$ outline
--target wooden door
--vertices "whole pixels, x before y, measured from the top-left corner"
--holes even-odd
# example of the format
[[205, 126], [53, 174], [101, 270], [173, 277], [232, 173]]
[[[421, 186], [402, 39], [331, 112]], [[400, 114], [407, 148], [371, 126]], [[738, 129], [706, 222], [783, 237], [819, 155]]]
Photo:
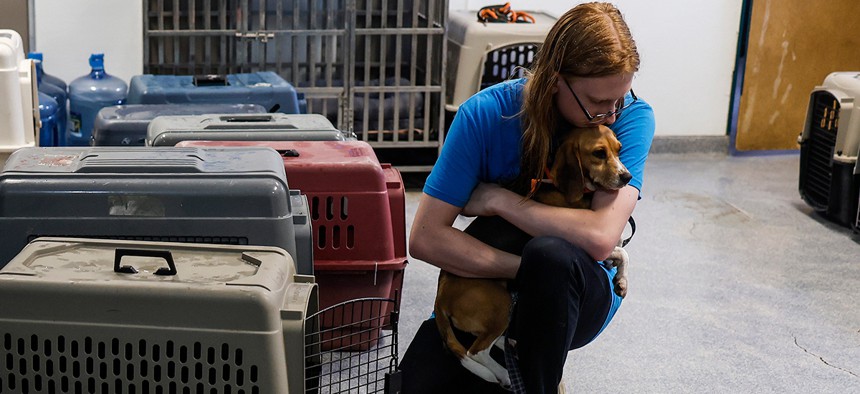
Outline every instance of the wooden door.
[[797, 138], [804, 125], [810, 93], [815, 86], [820, 85], [828, 74], [835, 71], [860, 71], [860, 35], [856, 29], [860, 22], [860, 4], [855, 0], [810, 1], [806, 0], [755, 0], [752, 5], [746, 55], [746, 62], [742, 84], [743, 88], [738, 109], [735, 139], [735, 148], [739, 151], [774, 150], [787, 150], [798, 149]]

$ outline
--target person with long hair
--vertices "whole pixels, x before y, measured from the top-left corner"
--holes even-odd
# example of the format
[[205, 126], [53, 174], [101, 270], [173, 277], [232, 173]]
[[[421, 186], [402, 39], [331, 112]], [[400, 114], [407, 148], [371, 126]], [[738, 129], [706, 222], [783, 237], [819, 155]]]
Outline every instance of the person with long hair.
[[[646, 160], [655, 129], [653, 109], [633, 92], [633, 81], [640, 64], [638, 50], [620, 11], [610, 3], [587, 3], [576, 6], [561, 16], [550, 30], [524, 78], [509, 80], [482, 90], [461, 105], [449, 129], [441, 154], [427, 179], [410, 233], [410, 255], [462, 277], [505, 278], [517, 294], [508, 329], [505, 361], [515, 392], [546, 393], [558, 391], [568, 351], [588, 344], [604, 330], [622, 301], [614, 292], [612, 282], [615, 272], [602, 264], [617, 244], [638, 200]], [[609, 126], [622, 144], [620, 158], [633, 176], [628, 185], [617, 191], [595, 191], [590, 209], [572, 209], [545, 205], [529, 199], [529, 180], [541, 178], [555, 152], [558, 134], [574, 127], [587, 127], [601, 124]], [[502, 389], [469, 373], [453, 355], [446, 353], [432, 318], [422, 324], [401, 362], [404, 393], [467, 392], [490, 392]], [[487, 216], [497, 215], [534, 237], [519, 256], [492, 248], [452, 226], [458, 215]]]

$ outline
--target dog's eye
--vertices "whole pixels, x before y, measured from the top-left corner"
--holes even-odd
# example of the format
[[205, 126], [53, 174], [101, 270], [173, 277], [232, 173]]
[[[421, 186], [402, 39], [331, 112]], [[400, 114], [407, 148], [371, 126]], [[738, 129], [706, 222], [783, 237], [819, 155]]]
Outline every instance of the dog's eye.
[[605, 159], [607, 158], [607, 154], [605, 149], [600, 149], [593, 152], [593, 156], [599, 159]]

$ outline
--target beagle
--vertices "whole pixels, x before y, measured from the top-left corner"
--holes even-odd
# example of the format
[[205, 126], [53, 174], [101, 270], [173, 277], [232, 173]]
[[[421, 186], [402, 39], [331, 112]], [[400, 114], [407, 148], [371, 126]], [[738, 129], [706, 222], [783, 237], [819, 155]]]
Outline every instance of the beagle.
[[[463, 366], [486, 381], [510, 387], [510, 380], [507, 370], [490, 357], [490, 348], [494, 345], [502, 347], [503, 341], [498, 341], [507, 328], [512, 302], [506, 280], [460, 277], [442, 270], [439, 276], [434, 309], [437, 327], [445, 345], [461, 362]], [[619, 159], [620, 143], [608, 126], [573, 129], [564, 136], [551, 167], [547, 169], [547, 179], [533, 181], [534, 199], [544, 204], [574, 208], [589, 208], [593, 191], [600, 189], [617, 190], [627, 185], [632, 176]], [[530, 236], [498, 216], [476, 218], [464, 231], [492, 247], [520, 256]], [[627, 291], [626, 264], [628, 256], [619, 245], [605, 263], [609, 266], [614, 265], [618, 268], [615, 280], [615, 292], [623, 298]], [[455, 337], [451, 327], [476, 335], [476, 339], [467, 351]]]

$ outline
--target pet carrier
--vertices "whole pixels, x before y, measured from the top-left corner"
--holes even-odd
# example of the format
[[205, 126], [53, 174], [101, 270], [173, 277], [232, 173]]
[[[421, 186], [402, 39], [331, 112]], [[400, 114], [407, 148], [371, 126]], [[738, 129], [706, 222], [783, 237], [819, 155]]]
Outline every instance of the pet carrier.
[[263, 141], [318, 140], [344, 140], [348, 137], [335, 128], [324, 116], [315, 114], [296, 114], [290, 115], [274, 114], [249, 115], [210, 115], [188, 116], [160, 116], [153, 120], [148, 127], [146, 146], [173, 146], [182, 141], [191, 140], [240, 140]]
[[306, 97], [308, 113], [324, 114], [342, 130], [355, 132], [358, 138], [369, 142], [381, 157], [392, 157], [400, 169], [406, 171], [427, 171], [433, 166], [444, 137], [444, 131], [445, 57], [440, 58], [446, 47], [448, 4], [447, 0], [405, 0], [401, 2], [382, 0], [338, 0], [326, 1], [294, 0], [245, 1], [217, 0], [203, 3], [169, 2], [146, 0], [144, 4], [144, 72], [155, 74], [189, 73], [193, 74], [274, 71], [296, 86], [296, 91]]
[[266, 113], [265, 107], [253, 104], [140, 104], [105, 107], [98, 112], [94, 124], [92, 146], [144, 146], [148, 124], [157, 116], [182, 115]]
[[98, 393], [302, 393], [306, 388], [305, 364], [311, 347], [306, 346], [306, 336], [317, 337], [306, 319], [317, 312], [316, 287], [311, 276], [297, 274], [291, 256], [280, 248], [243, 245], [214, 245], [65, 238], [37, 238], [0, 271], [0, 350], [3, 362], [0, 368], [0, 392]]
[[447, 62], [450, 69], [446, 81], [446, 93], [445, 110], [449, 113], [455, 113], [461, 104], [476, 92], [499, 82], [518, 76], [522, 76], [522, 68], [530, 67], [539, 46], [544, 40], [547, 33], [557, 19], [543, 12], [528, 11], [528, 14], [534, 17], [534, 23], [502, 23], [482, 22], [478, 20], [476, 11], [452, 11], [449, 16], [449, 24]]
[[281, 156], [270, 148], [200, 148], [84, 147], [79, 148], [24, 148], [13, 153], [0, 177], [0, 228], [4, 229], [0, 242], [0, 266], [4, 265], [32, 239], [43, 236], [62, 236], [115, 239], [276, 246], [287, 250], [295, 261], [301, 274], [311, 274], [313, 269], [310, 226], [305, 196], [289, 190]]
[[270, 112], [279, 112], [287, 114], [299, 113], [300, 104], [294, 87], [289, 83], [273, 72], [258, 72], [254, 73], [222, 75], [185, 76], [167, 75], [139, 75], [132, 77], [126, 104], [162, 104], [213, 103], [256, 104], [264, 107]]
[[11, 153], [20, 147], [35, 146], [37, 130], [41, 127], [37, 86], [37, 74], [33, 60], [25, 58], [22, 39], [16, 31], [0, 29], [0, 167], [4, 163]]
[[860, 171], [857, 161], [860, 144], [860, 109], [855, 105], [855, 101], [860, 95], [860, 72], [834, 72], [825, 78], [823, 85], [815, 87], [810, 96], [805, 126], [798, 140], [801, 150], [799, 181], [799, 192], [804, 201], [826, 217], [848, 227], [857, 225], [858, 209], [858, 191], [860, 191]]
[[[308, 197], [314, 240], [314, 270], [320, 289], [320, 303], [323, 308], [348, 300], [369, 297], [396, 298], [395, 293], [401, 292], [404, 271], [407, 264], [405, 227], [405, 196], [403, 183], [399, 171], [388, 164], [380, 164], [370, 145], [362, 141], [279, 141], [265, 142], [243, 141], [187, 141], [176, 145], [182, 147], [243, 146], [269, 146], [282, 154], [284, 167], [291, 186], [302, 191]], [[347, 322], [368, 322], [370, 310]], [[355, 345], [372, 346], [376, 341], [361, 341]], [[359, 324], [356, 329], [367, 329]], [[339, 326], [341, 321], [331, 320]]]

